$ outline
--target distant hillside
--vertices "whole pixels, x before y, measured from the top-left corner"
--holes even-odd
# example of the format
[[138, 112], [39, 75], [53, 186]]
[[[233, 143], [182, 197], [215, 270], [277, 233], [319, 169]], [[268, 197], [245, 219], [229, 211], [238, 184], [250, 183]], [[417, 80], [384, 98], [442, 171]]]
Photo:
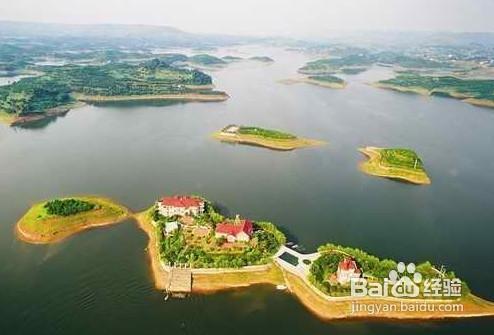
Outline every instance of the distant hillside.
[[228, 45], [245, 42], [253, 41], [253, 38], [245, 37], [238, 37], [226, 35], [220, 35], [196, 34], [187, 32], [168, 26], [136, 25], [104, 24], [89, 25], [71, 24], [45, 23], [25, 22], [0, 21], [0, 39], [24, 37], [22, 38], [28, 38], [62, 40], [69, 38], [75, 39], [75, 42], [83, 40], [91, 39], [93, 44], [106, 44], [106, 46], [120, 46], [124, 45], [141, 46], [152, 45], [155, 47], [163, 46], [202, 47]]

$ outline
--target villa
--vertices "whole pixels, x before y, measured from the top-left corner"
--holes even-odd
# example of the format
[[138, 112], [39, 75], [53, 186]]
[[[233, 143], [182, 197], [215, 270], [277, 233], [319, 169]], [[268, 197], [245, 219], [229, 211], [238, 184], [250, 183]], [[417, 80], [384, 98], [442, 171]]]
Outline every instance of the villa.
[[157, 207], [160, 214], [167, 217], [176, 216], [196, 216], [200, 215], [204, 213], [205, 204], [204, 200], [198, 197], [188, 196], [183, 196], [179, 195], [177, 196], [173, 196], [163, 197], [161, 200], [157, 201]]
[[253, 232], [253, 222], [249, 220], [241, 220], [237, 214], [235, 221], [231, 222], [226, 222], [220, 223], [216, 226], [215, 235], [216, 238], [220, 238], [224, 237], [229, 242], [249, 242], [252, 236]]
[[347, 284], [354, 278], [360, 278], [362, 273], [360, 269], [359, 269], [355, 260], [349, 257], [345, 257], [339, 264], [336, 274], [336, 280], [339, 284], [343, 285]]

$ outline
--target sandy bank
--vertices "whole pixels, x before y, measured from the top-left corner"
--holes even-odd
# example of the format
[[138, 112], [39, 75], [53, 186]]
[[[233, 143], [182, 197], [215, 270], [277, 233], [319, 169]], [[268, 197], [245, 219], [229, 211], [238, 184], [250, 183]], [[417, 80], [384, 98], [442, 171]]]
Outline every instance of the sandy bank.
[[[285, 272], [288, 289], [300, 300], [303, 305], [320, 318], [326, 320], [349, 319], [386, 319], [409, 320], [433, 320], [455, 318], [494, 316], [494, 304], [472, 295], [466, 297], [459, 300], [449, 301], [396, 299], [394, 298], [363, 298], [355, 299], [351, 297], [324, 299], [313, 291], [304, 281], [292, 274]], [[430, 306], [434, 306], [435, 312], [425, 311], [413, 311], [403, 312], [400, 308], [401, 303], [408, 304], [412, 304], [416, 302], [420, 304], [425, 302]], [[385, 311], [370, 313], [366, 310], [359, 310], [354, 306], [360, 306], [364, 305], [381, 306], [394, 306]], [[452, 304], [457, 304], [462, 306], [463, 311], [440, 311], [440, 309], [445, 309]]]
[[225, 93], [221, 92], [208, 94], [202, 94], [198, 92], [196, 93], [172, 94], [146, 95], [139, 95], [117, 96], [91, 96], [78, 94], [74, 96], [80, 101], [97, 103], [98, 102], [112, 102], [135, 101], [153, 101], [168, 100], [191, 101], [225, 101], [230, 97]]

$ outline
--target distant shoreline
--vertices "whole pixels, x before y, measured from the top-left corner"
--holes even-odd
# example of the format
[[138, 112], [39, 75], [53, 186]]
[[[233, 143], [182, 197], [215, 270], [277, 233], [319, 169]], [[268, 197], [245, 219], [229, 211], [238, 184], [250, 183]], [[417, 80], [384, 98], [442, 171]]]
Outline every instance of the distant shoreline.
[[93, 103], [102, 102], [114, 102], [137, 101], [151, 101], [172, 100], [195, 101], [224, 101], [229, 98], [228, 94], [222, 92], [220, 93], [215, 93], [207, 94], [195, 93], [173, 94], [145, 95], [112, 96], [98, 96], [94, 95], [92, 96], [76, 94], [75, 96], [77, 100], [85, 102]]
[[[391, 90], [403, 93], [412, 93], [421, 95], [426, 96], [433, 96], [434, 91], [431, 91], [424, 88], [418, 87], [405, 87], [377, 82], [369, 84], [374, 87]], [[447, 97], [458, 100], [476, 106], [486, 107], [490, 108], [494, 108], [494, 101], [485, 99], [481, 99], [465, 96], [454, 92], [450, 92]]]
[[280, 80], [279, 82], [283, 84], [290, 85], [294, 84], [303, 83], [327, 88], [336, 89], [343, 89], [347, 86], [347, 82], [339, 83], [327, 82], [319, 80], [310, 79], [310, 78], [305, 77], [303, 78], [292, 78]]
[[[198, 92], [196, 93], [174, 94], [148, 95], [111, 96], [90, 96], [78, 94], [74, 94], [76, 101], [72, 103], [48, 109], [42, 112], [27, 113], [23, 115], [11, 114], [0, 110], [0, 122], [12, 126], [16, 126], [27, 125], [34, 122], [66, 115], [71, 110], [85, 106], [88, 103], [114, 102], [149, 101], [164, 101], [168, 100], [183, 101], [212, 102], [219, 102], [229, 100], [229, 95], [223, 92], [202, 94]], [[201, 86], [195, 86], [196, 89], [200, 87], [205, 88]], [[205, 87], [211, 87], [209, 85]]]

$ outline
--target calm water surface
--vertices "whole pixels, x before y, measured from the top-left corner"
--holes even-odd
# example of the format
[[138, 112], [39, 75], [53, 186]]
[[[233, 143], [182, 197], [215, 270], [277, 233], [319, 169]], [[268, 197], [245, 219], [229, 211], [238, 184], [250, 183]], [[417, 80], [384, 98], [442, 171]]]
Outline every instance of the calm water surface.
[[[266, 286], [165, 302], [161, 293], [153, 289], [145, 252], [146, 236], [130, 221], [114, 227], [90, 231], [55, 245], [45, 246], [29, 245], [16, 240], [13, 233], [15, 222], [33, 202], [56, 196], [86, 193], [108, 195], [137, 211], [144, 208], [162, 194], [197, 193], [217, 202], [230, 213], [275, 222], [309, 252], [327, 241], [360, 247], [379, 256], [405, 261], [429, 260], [455, 270], [478, 295], [494, 300], [493, 196], [494, 192], [494, 111], [448, 99], [402, 94], [370, 87], [365, 83], [389, 76], [388, 69], [377, 68], [359, 75], [346, 77], [351, 83], [343, 91], [304, 85], [282, 85], [277, 80], [293, 77], [297, 68], [307, 60], [307, 56], [276, 50], [244, 48], [237, 50], [224, 50], [222, 54], [269, 55], [277, 61], [273, 64], [239, 63], [213, 73], [217, 88], [228, 92], [232, 98], [222, 103], [128, 104], [84, 107], [54, 121], [41, 123], [30, 129], [0, 128], [0, 333], [5, 334], [134, 334], [256, 334], [262, 332], [282, 334], [487, 334], [494, 330], [494, 319], [481, 319], [432, 323], [341, 322], [325, 323], [312, 316], [293, 296]], [[361, 157], [356, 148], [367, 145], [412, 147], [422, 156], [433, 182], [431, 186], [419, 187], [364, 175], [356, 168]], [[300, 135], [328, 141], [328, 146], [289, 152], [276, 152], [253, 147], [224, 144], [210, 139], [210, 133], [229, 123], [251, 124], [288, 130]]]

